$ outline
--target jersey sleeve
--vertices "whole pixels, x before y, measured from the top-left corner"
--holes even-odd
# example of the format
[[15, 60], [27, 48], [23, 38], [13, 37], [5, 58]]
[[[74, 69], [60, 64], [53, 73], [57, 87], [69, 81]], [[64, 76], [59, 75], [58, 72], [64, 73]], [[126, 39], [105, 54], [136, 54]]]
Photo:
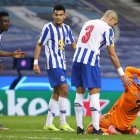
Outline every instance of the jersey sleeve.
[[39, 37], [38, 43], [42, 44], [40, 45], [45, 45], [47, 41], [47, 37], [49, 30], [47, 26], [44, 26], [40, 34], [40, 39]]
[[74, 40], [71, 28], [69, 26], [68, 35], [67, 42], [68, 46], [69, 44], [73, 44], [74, 42]]
[[108, 30], [104, 33], [105, 45], [108, 46], [112, 46], [114, 43], [114, 32], [112, 28], [108, 28], [110, 29]]

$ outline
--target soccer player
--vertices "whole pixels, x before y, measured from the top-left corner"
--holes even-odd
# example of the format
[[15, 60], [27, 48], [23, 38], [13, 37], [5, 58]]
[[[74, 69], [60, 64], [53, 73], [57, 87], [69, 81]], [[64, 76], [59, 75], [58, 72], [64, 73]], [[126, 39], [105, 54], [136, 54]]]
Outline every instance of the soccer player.
[[76, 50], [73, 58], [72, 75], [71, 81], [72, 85], [76, 87], [75, 108], [77, 127], [77, 134], [84, 133], [84, 130], [82, 122], [83, 108], [83, 97], [85, 92], [85, 88], [88, 88], [90, 96], [90, 108], [92, 116], [92, 125], [93, 123], [95, 129], [94, 130], [93, 134], [103, 134], [99, 127], [100, 106], [99, 102], [100, 90], [101, 86], [100, 65], [100, 50], [103, 45], [107, 45], [108, 53], [112, 62], [117, 70], [124, 84], [128, 86], [132, 85], [131, 84], [130, 79], [125, 75], [115, 51], [114, 42], [114, 33], [112, 27], [114, 27], [118, 22], [118, 16], [116, 12], [112, 10], [108, 10], [110, 11], [105, 12], [102, 18], [100, 19], [95, 20], [91, 20], [85, 23], [80, 33], [76, 47]]
[[[38, 64], [38, 61], [40, 54], [42, 46], [45, 46], [46, 62], [46, 69], [51, 87], [53, 88], [53, 93], [49, 103], [48, 115], [47, 116], [46, 123], [44, 127], [44, 129], [49, 130], [60, 131], [58, 130], [69, 131], [75, 131], [67, 124], [66, 119], [66, 109], [67, 111], [66, 103], [66, 99], [68, 92], [68, 87], [66, 79], [66, 69], [65, 50], [65, 46], [70, 45], [75, 49], [75, 43], [72, 34], [71, 28], [67, 25], [63, 23], [66, 17], [65, 12], [65, 8], [61, 5], [56, 5], [53, 10], [53, 12], [52, 16], [54, 21], [47, 24], [43, 27], [39, 40], [36, 46], [34, 57], [34, 67], [33, 69], [35, 73], [39, 74], [40, 72], [40, 68]], [[59, 106], [60, 116], [60, 124], [61, 122], [59, 129], [54, 126], [53, 121], [54, 116], [55, 118], [56, 113], [57, 106]]]
[[[1, 39], [2, 41], [2, 33], [6, 31], [8, 31], [9, 25], [10, 27], [10, 23], [9, 14], [5, 11], [1, 11], [0, 14], [0, 48], [1, 50], [2, 43]], [[26, 56], [25, 55], [25, 53], [21, 51], [19, 50], [21, 49], [17, 50], [13, 52], [9, 52], [1, 51], [0, 49], [0, 57], [13, 57], [18, 58]], [[0, 71], [4, 69], [4, 68], [2, 64], [0, 64]]]
[[[2, 33], [6, 31], [8, 31], [8, 30], [10, 23], [9, 14], [5, 11], [1, 11], [0, 14], [0, 48], [1, 50], [2, 41], [1, 43], [2, 37]], [[25, 53], [19, 50], [15, 50], [17, 51], [11, 52], [0, 51], [0, 57], [16, 57], [14, 58], [24, 57], [25, 55]], [[0, 130], [8, 130], [8, 128], [6, 128], [2, 125], [0, 123]], [[1, 63], [0, 66], [0, 71], [4, 69], [3, 65]]]
[[[140, 110], [140, 69], [137, 69], [133, 67], [127, 67], [125, 71], [125, 74], [129, 77], [130, 77], [132, 81], [132, 85], [130, 87], [124, 86], [124, 91], [120, 98], [119, 98], [110, 110], [109, 112], [103, 115], [101, 115], [100, 120], [100, 127], [103, 131], [108, 133], [111, 134], [121, 134], [119, 133], [126, 134], [140, 134], [138, 129], [134, 126], [133, 127], [133, 122], [134, 122]], [[86, 133], [92, 133], [94, 128], [92, 123], [90, 124], [89, 124], [86, 131], [88, 132]], [[134, 80], [134, 75], [136, 75], [139, 81], [139, 84], [137, 84]]]

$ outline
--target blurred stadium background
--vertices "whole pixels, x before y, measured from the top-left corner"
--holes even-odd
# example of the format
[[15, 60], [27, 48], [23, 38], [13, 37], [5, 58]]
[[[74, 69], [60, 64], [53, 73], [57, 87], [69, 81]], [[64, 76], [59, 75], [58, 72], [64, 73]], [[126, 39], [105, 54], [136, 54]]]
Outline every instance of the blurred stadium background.
[[[140, 11], [140, 5], [139, 0], [77, 0], [11, 0], [0, 0], [0, 11], [5, 10], [9, 12], [11, 21], [11, 26], [8, 32], [3, 33], [2, 44], [2, 50], [9, 51], [13, 51], [19, 48], [27, 53], [29, 57], [33, 57], [35, 46], [42, 28], [44, 24], [49, 23], [52, 19], [51, 15], [54, 4], [62, 4], [66, 7], [67, 17], [65, 23], [69, 24], [72, 28], [75, 39], [77, 39], [81, 28], [85, 21], [92, 19], [100, 18], [106, 10], [113, 9], [117, 11], [119, 15], [119, 25], [115, 28], [116, 50], [121, 62], [124, 69], [127, 66], [131, 66], [140, 67], [140, 17], [139, 19]], [[2, 58], [2, 62], [5, 66], [5, 70], [0, 73], [0, 114], [19, 115], [35, 115], [43, 113], [45, 114], [47, 109], [46, 107], [38, 113], [30, 114], [30, 112], [23, 113], [24, 108], [17, 113], [15, 109], [12, 113], [8, 113], [13, 104], [14, 108], [18, 98], [25, 97], [29, 99], [26, 104], [30, 105], [32, 100], [39, 96], [42, 100], [42, 102], [37, 101], [42, 105], [39, 106], [46, 106], [51, 95], [51, 88], [50, 88], [45, 70], [45, 60], [44, 49], [42, 49], [41, 56], [39, 60], [39, 64], [41, 68], [41, 75], [35, 75], [32, 70], [21, 70], [22, 77], [19, 82], [15, 88], [15, 91], [10, 92], [3, 90], [8, 90], [13, 81], [17, 76], [17, 71], [13, 67], [13, 59], [9, 58]], [[101, 55], [102, 83], [102, 89], [103, 93], [101, 95], [102, 102], [102, 106], [107, 108], [102, 112], [105, 112], [109, 109], [116, 99], [120, 96], [123, 89], [122, 84], [115, 69], [110, 60], [108, 56], [106, 48], [101, 49]], [[73, 51], [70, 47], [66, 47], [67, 73], [69, 78], [68, 81], [69, 88], [72, 93], [71, 97], [71, 104], [73, 104], [75, 88], [70, 86], [70, 82], [71, 70]], [[45, 91], [40, 90], [47, 90], [48, 94], [48, 97], [45, 97]], [[87, 101], [88, 97], [85, 97], [87, 106]], [[47, 100], [46, 104], [43, 99]], [[15, 100], [11, 103], [11, 99]], [[31, 92], [25, 90], [32, 90]], [[9, 110], [7, 109], [9, 106]]]
[[[140, 12], [140, 4], [135, 1], [131, 0], [118, 0], [114, 1], [110, 0], [77, 0], [78, 1], [72, 0], [60, 0], [58, 1], [66, 7], [68, 17], [65, 22], [69, 24], [72, 29], [76, 40], [81, 28], [85, 21], [92, 19], [100, 18], [103, 12], [109, 9], [115, 9], [119, 14], [120, 19], [119, 24], [115, 31], [116, 31], [116, 45], [117, 53], [124, 68], [129, 65], [132, 66], [136, 66], [136, 67], [140, 66], [139, 59], [140, 45], [139, 47], [140, 41], [139, 37], [140, 35], [140, 20], [139, 16]], [[34, 50], [41, 30], [43, 25], [51, 21], [52, 19], [51, 15], [53, 6], [58, 2], [57, 0], [0, 0], [0, 10], [7, 10], [10, 14], [11, 22], [11, 26], [8, 32], [3, 35], [3, 46], [2, 50], [12, 51], [19, 48], [28, 53], [28, 55], [33, 56]], [[112, 65], [109, 59], [105, 48], [101, 50], [101, 57], [102, 77], [118, 77], [116, 71]], [[3, 63], [5, 63], [5, 69], [0, 75], [16, 75], [15, 69], [13, 71], [12, 59], [8, 58], [3, 58]], [[69, 77], [71, 74], [71, 66], [73, 51], [70, 47], [67, 47], [66, 49], [67, 69], [67, 73]], [[45, 61], [44, 52], [42, 49], [42, 54], [39, 63], [41, 67], [41, 76], [46, 75], [45, 68]], [[31, 76], [29, 75], [36, 76], [32, 71], [23, 71], [22, 73], [25, 75]]]

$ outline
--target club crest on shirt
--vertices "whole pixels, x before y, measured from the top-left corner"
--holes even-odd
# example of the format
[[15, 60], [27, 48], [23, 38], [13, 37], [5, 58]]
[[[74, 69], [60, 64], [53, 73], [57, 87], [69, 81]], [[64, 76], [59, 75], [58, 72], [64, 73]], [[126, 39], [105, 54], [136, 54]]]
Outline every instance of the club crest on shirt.
[[59, 40], [58, 42], [59, 46], [59, 50], [64, 50], [64, 46], [65, 46], [64, 40]]
[[110, 36], [110, 41], [113, 42], [114, 38], [113, 36]]
[[65, 81], [65, 77], [63, 76], [61, 76], [61, 81]]

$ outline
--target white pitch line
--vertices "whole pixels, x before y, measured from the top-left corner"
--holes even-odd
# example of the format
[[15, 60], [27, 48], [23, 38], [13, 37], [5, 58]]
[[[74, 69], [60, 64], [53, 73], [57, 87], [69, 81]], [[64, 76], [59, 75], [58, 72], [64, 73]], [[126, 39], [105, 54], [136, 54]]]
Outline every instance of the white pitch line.
[[8, 139], [14, 138], [19, 139], [20, 138], [27, 139], [31, 139], [36, 140], [34, 139], [45, 140], [65, 140], [61, 138], [52, 138], [40, 137], [36, 137], [26, 136], [20, 137], [12, 135], [8, 135], [10, 136], [0, 136], [0, 138], [10, 138]]
[[[20, 139], [20, 138], [24, 139], [28, 140], [26, 139], [33, 140], [65, 140], [62, 138], [50, 138], [44, 137], [40, 137], [34, 136], [36, 137], [26, 136], [21, 137], [23, 136], [20, 137], [12, 135], [8, 135], [10, 136], [0, 136], [0, 138], [9, 138], [9, 139], [13, 138]], [[84, 139], [80, 139], [81, 140], [100, 140], [98, 138], [92, 139], [88, 139], [82, 138]], [[80, 140], [78, 139], [76, 138], [77, 139], [71, 138], [73, 139], [68, 139], [71, 140]]]
[[9, 129], [12, 131], [18, 131], [16, 132], [20, 131], [18, 132], [22, 131], [27, 132], [25, 131], [29, 132], [28, 131], [38, 132], [47, 131], [45, 130], [41, 129], [43, 130], [39, 129], [32, 129], [34, 130], [30, 129]]
[[[41, 129], [10, 129], [10, 131], [14, 131], [21, 132], [19, 131], [23, 132], [22, 131], [26, 132], [30, 131], [31, 132], [44, 132], [42, 131], [46, 132], [45, 131], [49, 132], [53, 132], [55, 131]], [[58, 133], [68, 133], [65, 131], [58, 131]], [[68, 132], [71, 133], [76, 133], [76, 131], [72, 132]]]

